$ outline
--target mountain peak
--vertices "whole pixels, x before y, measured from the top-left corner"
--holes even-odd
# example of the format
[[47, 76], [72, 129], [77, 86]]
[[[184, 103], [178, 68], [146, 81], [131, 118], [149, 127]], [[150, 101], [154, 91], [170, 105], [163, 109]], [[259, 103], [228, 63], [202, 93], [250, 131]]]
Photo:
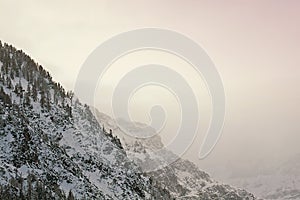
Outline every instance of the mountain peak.
[[[51, 75], [41, 66], [23, 52], [9, 45], [0, 43], [0, 164], [0, 199], [140, 199], [229, 199], [255, 199], [253, 195], [243, 190], [237, 189], [217, 182], [210, 178], [208, 174], [198, 169], [193, 163], [181, 159], [171, 152], [166, 150], [160, 151], [163, 147], [160, 137], [156, 135], [154, 129], [139, 123], [130, 123], [120, 120], [126, 128], [124, 132], [114, 120], [99, 112], [95, 113], [89, 106], [81, 103], [72, 92], [67, 92], [60, 84], [53, 81]], [[158, 164], [165, 163], [166, 157], [174, 161], [156, 171], [144, 172], [146, 168]], [[145, 137], [141, 139], [131, 138], [131, 134]]]
[[7, 199], [33, 198], [42, 199], [64, 199], [69, 196], [79, 199], [119, 199], [123, 198], [132, 199], [149, 199], [153, 197], [160, 199], [171, 199], [170, 194], [161, 187], [150, 182], [148, 177], [129, 159], [116, 138], [112, 138], [105, 133], [87, 105], [83, 105], [71, 92], [66, 92], [60, 84], [53, 81], [50, 74], [23, 52], [9, 45], [1, 43], [0, 48], [0, 117], [0, 124], [4, 126], [0, 130], [0, 171], [1, 175], [0, 182], [0, 199]]

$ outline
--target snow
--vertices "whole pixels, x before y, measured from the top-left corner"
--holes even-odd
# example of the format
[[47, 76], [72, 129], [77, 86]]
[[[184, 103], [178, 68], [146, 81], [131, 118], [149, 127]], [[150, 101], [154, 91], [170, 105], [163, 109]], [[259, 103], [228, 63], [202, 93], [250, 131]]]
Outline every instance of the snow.
[[[230, 180], [230, 183], [237, 186], [245, 188], [252, 192], [258, 196], [259, 196], [266, 199], [280, 199], [284, 197], [285, 198], [291, 198], [292, 200], [291, 196], [285, 194], [291, 193], [293, 191], [298, 191], [298, 194], [300, 194], [300, 177], [298, 174], [294, 175], [283, 174], [277, 173], [278, 174], [266, 175], [260, 175], [253, 177], [249, 177], [241, 179], [234, 179]], [[300, 195], [299, 197], [292, 199], [300, 199]]]
[[28, 166], [24, 165], [22, 165], [18, 170], [18, 171], [21, 175], [22, 177], [26, 178], [28, 174], [29, 171], [30, 173], [30, 168]]
[[[99, 115], [98, 122], [88, 106], [83, 105], [74, 98], [72, 105], [70, 101], [65, 98], [65, 104], [72, 107], [72, 117], [66, 110], [70, 107], [63, 106], [62, 97], [58, 97], [58, 103], [54, 103], [54, 83], [39, 70], [35, 70], [32, 77], [47, 88], [43, 91], [38, 88], [38, 92], [50, 92], [50, 108], [42, 108], [40, 103], [41, 95], [39, 94], [36, 102], [31, 98], [30, 106], [21, 104], [22, 100], [13, 90], [8, 88], [4, 82], [0, 83], [6, 93], [11, 95], [14, 105], [12, 109], [0, 102], [3, 113], [0, 118], [7, 124], [5, 130], [1, 130], [0, 141], [0, 183], [4, 185], [10, 183], [10, 179], [21, 174], [24, 178], [28, 177], [28, 173], [32, 174], [40, 181], [46, 183], [45, 188], [50, 188], [56, 183], [66, 194], [71, 190], [77, 198], [98, 199], [144, 199], [143, 194], [149, 199], [169, 199], [169, 192], [179, 199], [183, 192], [186, 197], [195, 198], [199, 197], [198, 192], [202, 192], [209, 197], [213, 196], [222, 197], [229, 192], [233, 193], [236, 197], [251, 197], [250, 193], [239, 194], [240, 190], [229, 186], [220, 184], [212, 179], [204, 172], [198, 169], [193, 163], [181, 159], [169, 151], [157, 151], [163, 147], [160, 137], [156, 136], [154, 129], [139, 123], [128, 123], [122, 120], [125, 130], [120, 129], [115, 121], [104, 115]], [[144, 174], [142, 170], [154, 164], [165, 165], [170, 158], [179, 158], [176, 162], [157, 171]], [[16, 77], [12, 80], [13, 87], [20, 82], [23, 89], [27, 89], [28, 82], [20, 72], [22, 78]], [[136, 140], [126, 134], [126, 131], [146, 136], [154, 136], [147, 139]], [[113, 137], [101, 131], [103, 126], [113, 130]], [[14, 58], [17, 54], [10, 53], [11, 62], [23, 57]], [[27, 70], [27, 63], [23, 62], [19, 68]], [[121, 139], [122, 147], [115, 136]], [[0, 48], [3, 51], [9, 52], [14, 51]], [[63, 90], [57, 89], [61, 94]], [[164, 187], [170, 191], [161, 189]], [[149, 183], [154, 180], [155, 184]], [[11, 119], [7, 120], [9, 114]]]
[[72, 183], [67, 183], [67, 181], [63, 180], [60, 185], [63, 190], [67, 195], [70, 190], [74, 191], [76, 188], [76, 184]]
[[[166, 150], [160, 151], [163, 146], [160, 137], [155, 134], [155, 130], [150, 127], [146, 128], [144, 124], [121, 121], [123, 127], [119, 129], [117, 122], [113, 121], [110, 117], [94, 109], [95, 114], [100, 123], [105, 127], [113, 130], [114, 135], [116, 135], [120, 138], [123, 145], [126, 150], [128, 157], [135, 161], [145, 172], [152, 165], [161, 165], [159, 171], [150, 173], [155, 180], [158, 181], [167, 188], [169, 188], [171, 193], [178, 199], [184, 199], [188, 198], [193, 199], [199, 199], [199, 191], [212, 195], [219, 195], [218, 187], [225, 191], [240, 195], [240, 190], [217, 182], [210, 178], [208, 174], [198, 169], [195, 165], [188, 161], [183, 160], [171, 152]], [[127, 131], [132, 131], [136, 134], [143, 133], [145, 130], [147, 136], [153, 135], [153, 137], [145, 139], [139, 139], [128, 136]], [[183, 191], [176, 189], [180, 186], [189, 192], [181, 197]], [[168, 159], [177, 160], [170, 165], [167, 165]], [[254, 199], [245, 190], [244, 193], [250, 199]], [[175, 175], [176, 179], [173, 179]]]

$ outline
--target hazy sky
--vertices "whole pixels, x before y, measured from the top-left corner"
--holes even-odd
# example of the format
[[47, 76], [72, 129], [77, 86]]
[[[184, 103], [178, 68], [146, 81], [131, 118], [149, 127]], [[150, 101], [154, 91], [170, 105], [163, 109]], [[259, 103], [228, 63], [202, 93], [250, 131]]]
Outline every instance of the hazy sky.
[[[22, 49], [51, 72], [55, 80], [60, 82], [68, 89], [73, 89], [77, 74], [81, 66], [87, 57], [99, 44], [112, 36], [122, 32], [145, 27], [155, 27], [171, 29], [188, 36], [198, 43], [203, 47], [214, 62], [223, 80], [226, 96], [226, 119], [223, 134], [215, 149], [209, 157], [198, 163], [205, 169], [212, 172], [216, 165], [223, 166], [230, 163], [238, 168], [253, 162], [270, 161], [278, 161], [296, 153], [300, 153], [299, 143], [300, 139], [300, 105], [300, 77], [300, 2], [296, 0], [266, 0], [246, 1], [242, 0], [220, 1], [123, 1], [57, 1], [28, 1], [0, 0], [0, 39]], [[196, 162], [201, 139], [200, 136], [186, 155]]]

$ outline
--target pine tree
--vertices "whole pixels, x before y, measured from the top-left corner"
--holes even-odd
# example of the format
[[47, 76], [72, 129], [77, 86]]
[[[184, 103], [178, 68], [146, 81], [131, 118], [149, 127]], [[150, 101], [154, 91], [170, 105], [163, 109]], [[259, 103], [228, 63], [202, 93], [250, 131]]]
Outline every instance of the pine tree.
[[37, 101], [37, 91], [36, 84], [34, 84], [32, 88], [32, 97], [34, 101]]
[[67, 104], [65, 109], [67, 113], [67, 116], [70, 118], [72, 118], [72, 107]]
[[67, 96], [70, 100], [72, 106], [72, 102], [74, 95], [75, 94], [71, 91], [68, 91], [67, 94]]
[[43, 196], [44, 191], [43, 188], [43, 184], [39, 181], [37, 181], [36, 185], [36, 189], [37, 199], [43, 199], [43, 198], [44, 194]]
[[14, 77], [14, 74], [12, 70], [10, 72], [10, 77], [13, 81]]
[[31, 100], [30, 99], [30, 95], [27, 91], [24, 96], [24, 106], [30, 106]]
[[27, 92], [30, 97], [31, 94], [31, 90], [29, 82], [28, 81], [27, 88]]
[[47, 92], [46, 95], [46, 108], [49, 112], [51, 108], [51, 98], [49, 92]]
[[11, 99], [9, 95], [5, 93], [2, 86], [0, 88], [0, 98], [5, 104], [10, 105], [11, 105]]
[[8, 77], [6, 77], [6, 83], [8, 88], [11, 89], [13, 88], [11, 79]]
[[31, 174], [28, 174], [27, 179], [27, 186], [28, 184], [27, 188], [28, 186], [27, 193], [27, 199], [31, 200], [32, 196], [32, 179]]
[[42, 108], [44, 108], [46, 103], [46, 99], [45, 94], [43, 90], [41, 90], [40, 93], [40, 103]]
[[75, 198], [71, 190], [70, 190], [68, 195], [67, 200], [75, 200]]

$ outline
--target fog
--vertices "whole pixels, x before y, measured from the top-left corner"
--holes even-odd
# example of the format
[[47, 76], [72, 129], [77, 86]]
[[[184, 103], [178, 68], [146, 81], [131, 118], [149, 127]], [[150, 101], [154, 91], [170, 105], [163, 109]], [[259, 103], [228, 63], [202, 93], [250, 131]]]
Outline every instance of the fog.
[[[203, 47], [215, 64], [223, 81], [226, 98], [226, 113], [224, 126], [221, 137], [211, 154], [203, 160], [198, 159], [199, 150], [211, 116], [211, 106], [208, 92], [203, 81], [194, 76], [195, 74], [186, 63], [180, 61], [174, 56], [148, 51], [121, 59], [113, 65], [96, 94], [98, 108], [107, 114], [111, 114], [108, 100], [101, 101], [101, 95], [108, 97], [120, 77], [133, 66], [151, 62], [151, 58], [160, 64], [171, 65], [188, 79], [197, 96], [202, 117], [197, 138], [184, 156], [198, 164], [202, 168], [218, 178], [225, 178], [228, 174], [226, 168], [241, 176], [251, 173], [259, 173], [258, 165], [265, 167], [274, 166], [293, 156], [300, 153], [299, 143], [300, 139], [300, 108], [298, 104], [300, 100], [300, 42], [299, 38], [300, 30], [299, 1], [258, 1], [254, 2], [236, 1], [217, 2], [205, 1], [130, 1], [126, 2], [116, 1], [50, 1], [24, 1], [0, 0], [0, 37], [3, 42], [7, 42], [23, 50], [50, 71], [54, 79], [71, 91], [74, 87], [77, 75], [82, 65], [90, 53], [100, 44], [114, 35], [137, 28], [150, 27], [166, 28], [186, 35]], [[173, 96], [157, 88], [149, 87], [142, 93], [137, 93], [131, 104], [134, 120], [148, 122], [147, 113], [150, 105], [157, 104], [159, 99], [166, 105], [166, 111], [171, 112], [165, 130], [162, 134], [163, 141], [167, 142], [172, 136], [178, 125], [178, 106]], [[119, 71], [118, 65], [125, 66], [123, 71]], [[151, 96], [159, 96], [160, 98], [151, 98]]]

